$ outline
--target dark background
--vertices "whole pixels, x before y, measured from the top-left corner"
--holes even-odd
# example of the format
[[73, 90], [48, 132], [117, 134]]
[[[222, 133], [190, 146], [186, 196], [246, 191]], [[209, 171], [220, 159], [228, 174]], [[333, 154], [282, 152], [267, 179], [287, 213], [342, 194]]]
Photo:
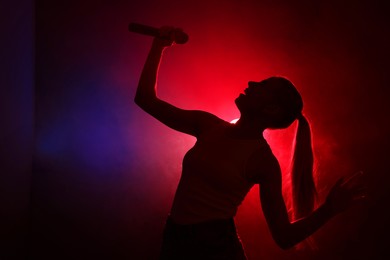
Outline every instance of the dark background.
[[[182, 27], [190, 36], [188, 44], [175, 46], [165, 52], [159, 78], [160, 96], [180, 107], [206, 110], [230, 121], [238, 116], [233, 100], [246, 86], [248, 80], [258, 80], [277, 74], [289, 77], [297, 86], [305, 101], [304, 113], [311, 121], [316, 158], [320, 199], [324, 198], [333, 182], [341, 175], [363, 169], [370, 194], [367, 203], [349, 210], [333, 219], [313, 236], [320, 248], [316, 251], [282, 251], [272, 241], [261, 212], [256, 186], [250, 193], [239, 210], [236, 220], [238, 229], [250, 259], [388, 259], [389, 212], [387, 208], [390, 195], [387, 187], [390, 179], [387, 162], [389, 157], [389, 62], [388, 19], [386, 5], [373, 1], [194, 1], [53, 1], [40, 0], [1, 3], [1, 72], [0, 165], [1, 241], [0, 259], [155, 259], [158, 253], [162, 230], [180, 174], [182, 155], [194, 144], [194, 139], [166, 128], [140, 110], [133, 102], [136, 85], [151, 42], [151, 37], [128, 33], [127, 26], [130, 21], [154, 26], [171, 25]], [[286, 202], [289, 203], [287, 170], [294, 130], [293, 126], [285, 131], [266, 132], [266, 136], [282, 165], [286, 187]]]

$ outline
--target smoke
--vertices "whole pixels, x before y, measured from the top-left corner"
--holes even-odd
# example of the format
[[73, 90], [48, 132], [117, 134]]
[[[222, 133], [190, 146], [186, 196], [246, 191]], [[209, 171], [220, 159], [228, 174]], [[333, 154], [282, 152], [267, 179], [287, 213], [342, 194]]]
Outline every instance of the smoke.
[[[229, 122], [240, 115], [233, 102], [251, 80], [260, 80], [273, 75], [285, 76], [294, 82], [304, 99], [304, 113], [311, 121], [319, 184], [322, 199], [335, 179], [358, 168], [374, 173], [372, 183], [383, 173], [378, 173], [385, 150], [388, 125], [386, 112], [388, 92], [387, 70], [388, 42], [385, 38], [384, 15], [381, 7], [362, 2], [350, 4], [333, 1], [204, 1], [171, 1], [71, 1], [61, 5], [39, 0], [36, 7], [37, 32], [36, 37], [36, 146], [33, 197], [34, 253], [36, 257], [57, 256], [61, 252], [77, 253], [86, 257], [101, 256], [138, 259], [157, 256], [161, 232], [180, 176], [182, 156], [194, 144], [195, 139], [167, 128], [137, 107], [133, 102], [136, 86], [151, 43], [151, 37], [128, 33], [127, 28], [128, 22], [138, 22], [153, 26], [172, 25], [183, 28], [191, 37], [187, 44], [174, 46], [165, 52], [159, 73], [159, 97], [181, 108], [206, 110]], [[256, 186], [241, 206], [237, 218], [238, 228], [250, 259], [309, 259], [313, 255], [280, 251], [273, 243], [261, 212]], [[295, 130], [292, 125], [288, 130], [267, 132], [266, 137], [281, 165], [284, 175], [284, 183], [288, 186], [288, 170]], [[329, 255], [350, 255], [352, 249], [345, 243], [349, 238], [347, 232], [343, 240], [337, 240], [340, 247], [330, 241], [347, 220], [340, 218], [318, 235]], [[316, 257], [325, 253], [321, 250]]]

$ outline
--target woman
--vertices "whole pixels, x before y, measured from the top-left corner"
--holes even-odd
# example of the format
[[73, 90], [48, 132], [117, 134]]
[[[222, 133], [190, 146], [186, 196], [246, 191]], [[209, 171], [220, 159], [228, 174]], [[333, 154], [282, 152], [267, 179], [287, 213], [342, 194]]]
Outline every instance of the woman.
[[[250, 189], [256, 184], [260, 184], [260, 198], [264, 215], [275, 242], [283, 249], [287, 249], [306, 239], [331, 218], [364, 197], [358, 183], [360, 173], [345, 181], [342, 177], [332, 188], [325, 202], [314, 210], [316, 191], [312, 175], [313, 167], [313, 158], [309, 125], [302, 113], [303, 103], [300, 95], [292, 83], [283, 77], [272, 77], [259, 82], [248, 82], [248, 88], [234, 101], [241, 115], [237, 123], [231, 124], [207, 112], [180, 109], [159, 99], [155, 88], [158, 69], [163, 50], [173, 44], [175, 34], [181, 30], [170, 27], [161, 27], [159, 37], [155, 38], [143, 69], [136, 94], [135, 101], [142, 109], [166, 125], [178, 131], [195, 136], [197, 140], [193, 148], [188, 151], [184, 158], [182, 174], [165, 228], [161, 255], [161, 259], [247, 259], [237, 234], [233, 219], [240, 204]], [[267, 129], [281, 129], [289, 126], [298, 119], [292, 171], [292, 176], [294, 211], [294, 221], [290, 222], [282, 195], [282, 179], [279, 164], [263, 136], [263, 131]]]

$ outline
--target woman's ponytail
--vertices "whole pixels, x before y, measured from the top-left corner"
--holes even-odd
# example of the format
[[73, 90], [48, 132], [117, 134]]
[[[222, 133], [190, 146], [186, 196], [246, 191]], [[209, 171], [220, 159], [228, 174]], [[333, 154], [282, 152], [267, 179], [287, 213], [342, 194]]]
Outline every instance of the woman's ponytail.
[[311, 137], [311, 131], [309, 123], [303, 115], [298, 115], [298, 125], [296, 133], [294, 152], [292, 163], [291, 175], [293, 211], [294, 213], [293, 218], [296, 220], [309, 215], [314, 209], [317, 197], [317, 194], [313, 176], [313, 162], [314, 164]]

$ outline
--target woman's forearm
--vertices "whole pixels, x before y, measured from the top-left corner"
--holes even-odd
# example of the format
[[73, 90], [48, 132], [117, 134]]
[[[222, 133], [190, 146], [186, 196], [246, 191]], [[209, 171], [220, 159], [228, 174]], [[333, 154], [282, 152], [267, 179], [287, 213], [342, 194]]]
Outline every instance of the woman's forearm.
[[165, 47], [154, 42], [153, 44], [147, 58], [143, 68], [136, 92], [135, 101], [137, 104], [141, 106], [148, 103], [148, 102], [152, 101], [157, 97], [156, 88], [157, 74], [163, 51]]
[[298, 220], [290, 224], [287, 232], [285, 232], [285, 238], [282, 247], [286, 249], [291, 247], [299, 243], [304, 240], [310, 236], [314, 233], [334, 216], [332, 212], [326, 204], [323, 205], [316, 209], [312, 214], [307, 217]]

